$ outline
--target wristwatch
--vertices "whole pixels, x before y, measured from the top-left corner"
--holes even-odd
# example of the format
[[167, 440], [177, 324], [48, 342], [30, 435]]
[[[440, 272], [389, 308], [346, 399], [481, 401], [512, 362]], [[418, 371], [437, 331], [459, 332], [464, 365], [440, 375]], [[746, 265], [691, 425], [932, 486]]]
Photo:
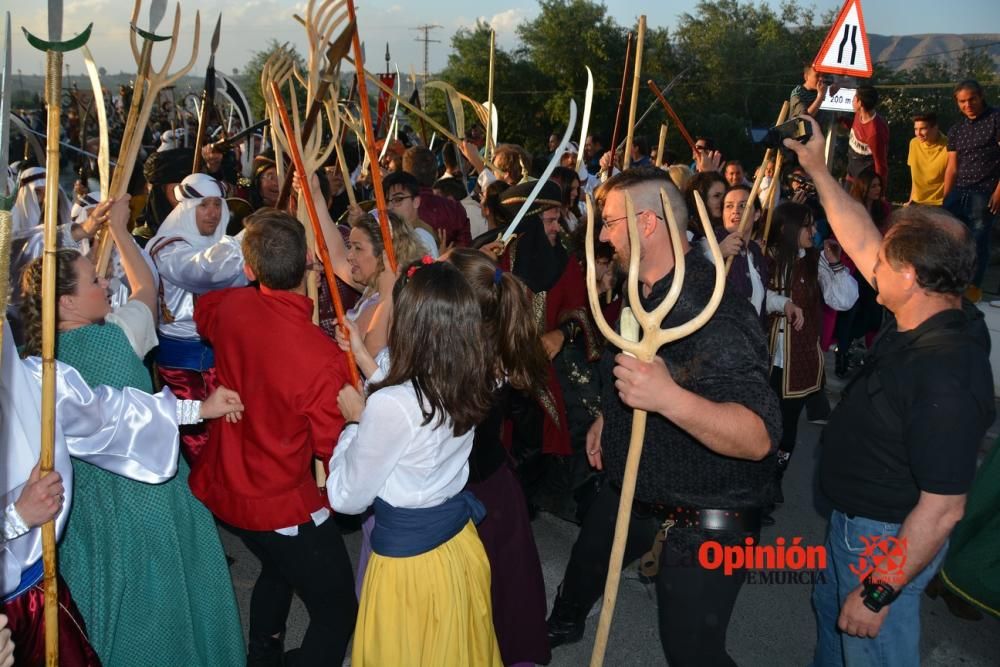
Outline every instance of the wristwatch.
[[881, 581], [872, 581], [870, 575], [863, 582], [863, 590], [861, 594], [866, 607], [876, 613], [880, 612], [880, 610], [891, 603], [899, 596], [900, 592], [890, 585]]

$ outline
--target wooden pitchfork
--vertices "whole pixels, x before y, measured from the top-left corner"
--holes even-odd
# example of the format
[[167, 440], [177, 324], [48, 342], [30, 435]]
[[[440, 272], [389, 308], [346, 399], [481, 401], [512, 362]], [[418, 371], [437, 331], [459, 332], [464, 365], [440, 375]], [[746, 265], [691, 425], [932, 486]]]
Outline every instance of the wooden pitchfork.
[[[726, 282], [722, 256], [703, 202], [698, 193], [694, 193], [697, 208], [714, 261], [715, 283], [712, 295], [703, 311], [687, 322], [679, 326], [663, 329], [661, 325], [680, 297], [685, 275], [685, 258], [681, 244], [682, 227], [676, 219], [666, 191], [661, 189], [660, 198], [673, 249], [675, 264], [673, 281], [663, 301], [650, 313], [641, 306], [639, 286], [640, 241], [634, 204], [628, 192], [624, 192], [630, 244], [630, 254], [627, 287], [631, 311], [642, 332], [641, 340], [633, 340], [625, 326], [627, 316], [623, 311], [621, 336], [603, 316], [599, 302], [593, 242], [595, 202], [588, 194], [586, 247], [588, 296], [592, 314], [599, 329], [609, 342], [642, 361], [652, 361], [661, 347], [694, 333], [711, 319], [722, 299]], [[603, 601], [590, 667], [599, 667], [603, 664], [611, 622], [616, 602], [638, 471], [644, 440], [647, 418], [647, 411], [634, 409], [631, 434]]]
[[[116, 199], [126, 194], [141, 144], [142, 136], [161, 90], [173, 85], [190, 71], [194, 64], [198, 53], [200, 33], [200, 13], [196, 10], [192, 51], [188, 63], [173, 74], [168, 73], [177, 50], [180, 29], [181, 13], [180, 3], [176, 5], [172, 32], [169, 37], [160, 37], [137, 27], [142, 0], [135, 0], [131, 21], [130, 43], [134, 58], [138, 66], [132, 101], [122, 138], [122, 142], [114, 174], [110, 186], [109, 196]], [[99, 240], [96, 267], [98, 275], [105, 276], [108, 272], [112, 247], [111, 236], [105, 223]], [[153, 42], [170, 40], [170, 47], [163, 65], [158, 69], [153, 68], [151, 60]], [[159, 19], [151, 12], [151, 30]], [[137, 34], [143, 38], [141, 50], [137, 42]], [[154, 7], [163, 3], [153, 0]]]
[[276, 131], [280, 130], [280, 115], [271, 94], [271, 81], [277, 83], [280, 89], [293, 75], [294, 61], [288, 48], [289, 44], [285, 43], [274, 51], [264, 64], [261, 73], [261, 90], [265, 101], [266, 115], [271, 121], [270, 126], [273, 147], [275, 152], [276, 173], [279, 181], [283, 181], [285, 168], [284, 159], [284, 152], [280, 143], [274, 139]]

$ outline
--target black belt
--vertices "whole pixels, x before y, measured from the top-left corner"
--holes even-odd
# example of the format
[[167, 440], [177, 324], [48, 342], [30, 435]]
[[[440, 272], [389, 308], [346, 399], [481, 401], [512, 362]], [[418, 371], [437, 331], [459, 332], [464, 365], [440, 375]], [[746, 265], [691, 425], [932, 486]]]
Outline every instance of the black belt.
[[761, 528], [761, 513], [758, 508], [730, 509], [692, 508], [634, 501], [633, 506], [638, 513], [655, 516], [662, 521], [671, 520], [675, 522], [675, 528], [695, 528], [705, 530], [728, 532], [759, 533]]

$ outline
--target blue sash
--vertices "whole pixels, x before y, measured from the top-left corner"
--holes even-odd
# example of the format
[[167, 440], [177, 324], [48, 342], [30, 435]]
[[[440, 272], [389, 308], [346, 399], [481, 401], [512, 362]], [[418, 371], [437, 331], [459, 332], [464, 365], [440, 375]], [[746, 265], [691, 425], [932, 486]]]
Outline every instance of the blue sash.
[[159, 345], [156, 358], [157, 363], [165, 367], [201, 371], [205, 371], [214, 367], [214, 353], [212, 349], [199, 340], [192, 340], [175, 338], [161, 334], [159, 336]]
[[44, 569], [43, 560], [40, 558], [26, 569], [22, 571], [21, 578], [17, 589], [4, 598], [0, 603], [6, 603], [17, 598], [41, 580], [44, 574]]
[[393, 557], [410, 557], [429, 552], [457, 535], [466, 525], [471, 518], [477, 524], [485, 517], [486, 511], [482, 503], [466, 490], [439, 505], [431, 508], [418, 509], [394, 507], [380, 498], [376, 498], [374, 504], [375, 526], [371, 536], [372, 551], [382, 556]]

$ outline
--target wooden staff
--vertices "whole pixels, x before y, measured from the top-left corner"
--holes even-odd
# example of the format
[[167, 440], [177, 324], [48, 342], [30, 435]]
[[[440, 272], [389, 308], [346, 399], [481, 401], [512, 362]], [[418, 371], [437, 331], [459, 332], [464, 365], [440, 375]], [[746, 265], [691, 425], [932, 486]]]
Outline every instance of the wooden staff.
[[[486, 142], [484, 150], [484, 156], [488, 158], [492, 155], [492, 121], [494, 97], [495, 44], [495, 30], [491, 29], [490, 33], [489, 54], [488, 85], [487, 104], [488, 106], [485, 133], [486, 131]], [[461, 148], [460, 145], [455, 148]]]
[[[635, 208], [629, 193], [624, 192], [631, 250], [627, 283], [629, 299], [634, 317], [635, 335], [629, 336], [626, 330], [624, 315], [621, 336], [603, 317], [599, 302], [593, 239], [595, 202], [588, 193], [586, 250], [587, 266], [586, 275], [589, 301], [595, 322], [608, 341], [622, 350], [645, 362], [651, 361], [662, 346], [692, 334], [713, 316], [723, 296], [726, 280], [721, 253], [700, 195], [695, 193], [696, 204], [714, 262], [716, 277], [713, 293], [703, 311], [686, 323], [667, 329], [662, 329], [662, 323], [681, 296], [685, 272], [685, 259], [681, 246], [681, 226], [677, 221], [665, 190], [660, 189], [661, 202], [671, 239], [675, 264], [673, 282], [662, 302], [651, 312], [644, 310], [639, 297], [639, 281], [640, 245]], [[636, 479], [644, 441], [647, 411], [634, 409], [631, 434], [603, 602], [590, 667], [599, 667], [603, 664], [611, 622], [615, 607], [632, 509]], [[642, 331], [641, 340], [635, 340], [640, 326]]]
[[647, 82], [648, 87], [652, 90], [665, 110], [677, 126], [682, 136], [688, 144], [693, 153], [696, 151], [695, 142], [679, 117], [659, 89], [655, 82], [651, 78]]
[[657, 148], [657, 155], [655, 163], [655, 167], [661, 167], [663, 163], [663, 157], [668, 129], [668, 123], [661, 124]]
[[[316, 246], [321, 260], [336, 315], [343, 334], [349, 337], [345, 323], [346, 317], [325, 239], [313, 198], [309, 181], [311, 175], [305, 169], [299, 147], [299, 140], [287, 113], [278, 83], [271, 80], [271, 90], [280, 119], [283, 131], [288, 140], [288, 146], [294, 165], [300, 176], [302, 191], [310, 221], [314, 230]], [[352, 351], [349, 346], [346, 351], [352, 383], [355, 387], [360, 384], [358, 368]]]
[[[776, 203], [780, 186], [780, 181], [783, 162], [784, 152], [779, 150], [775, 162], [775, 166], [769, 188], [767, 199], [768, 199], [767, 212], [762, 245], [764, 249], [766, 249]], [[752, 200], [748, 200], [747, 205], [752, 205]], [[766, 162], [762, 170], [766, 171]]]
[[[394, 274], [397, 269], [397, 263], [392, 240], [391, 228], [382, 185], [381, 169], [376, 160], [372, 160], [371, 172], [372, 182], [384, 246], [390, 269]], [[357, 79], [359, 97], [361, 104], [362, 121], [364, 126], [368, 156], [377, 156], [375, 139], [365, 77], [359, 75]], [[356, 69], [360, 72], [364, 70], [363, 63], [364, 62], [358, 30], [352, 30], [352, 42]], [[356, 26], [357, 22], [354, 4], [354, 0], [347, 0], [350, 22]]]
[[[615, 162], [622, 111], [623, 110], [631, 60], [631, 56], [634, 33], [630, 31], [627, 35], [626, 49], [624, 63], [623, 73], [615, 119], [610, 146], [612, 153], [612, 166]], [[609, 167], [607, 174], [611, 175], [613, 167]]]
[[[768, 148], [765, 153], [763, 160], [760, 167], [757, 172], [746, 206], [741, 216], [738, 232], [741, 236], [745, 231], [747, 226], [750, 222], [753, 209], [753, 202], [758, 195], [766, 167], [766, 164], [770, 161], [775, 149]], [[784, 101], [775, 125], [779, 125], [784, 122], [787, 117], [789, 106], [788, 101]], [[731, 256], [726, 259], [726, 272], [728, 272], [733, 262], [735, 256]]]
[[646, 22], [646, 15], [640, 15], [639, 20], [635, 59], [633, 71], [633, 81], [629, 112], [626, 141], [623, 158], [623, 170], [628, 169], [631, 163], [631, 155], [633, 144], [640, 80]]
[[[33, 47], [46, 53], [46, 68], [45, 91], [47, 110], [45, 205], [43, 228], [42, 293], [42, 338], [41, 342], [42, 376], [41, 435], [39, 468], [42, 479], [54, 470], [56, 380], [55, 353], [56, 331], [56, 280], [58, 241], [59, 187], [62, 74], [63, 53], [80, 48], [89, 39], [92, 24], [74, 38], [62, 42], [62, 2], [52, 2], [49, 6], [48, 26], [49, 30], [48, 40], [43, 40], [24, 30], [27, 39]], [[59, 663], [58, 620], [58, 585], [55, 518], [42, 525], [42, 559], [43, 563], [45, 664], [49, 667], [57, 667]]]

